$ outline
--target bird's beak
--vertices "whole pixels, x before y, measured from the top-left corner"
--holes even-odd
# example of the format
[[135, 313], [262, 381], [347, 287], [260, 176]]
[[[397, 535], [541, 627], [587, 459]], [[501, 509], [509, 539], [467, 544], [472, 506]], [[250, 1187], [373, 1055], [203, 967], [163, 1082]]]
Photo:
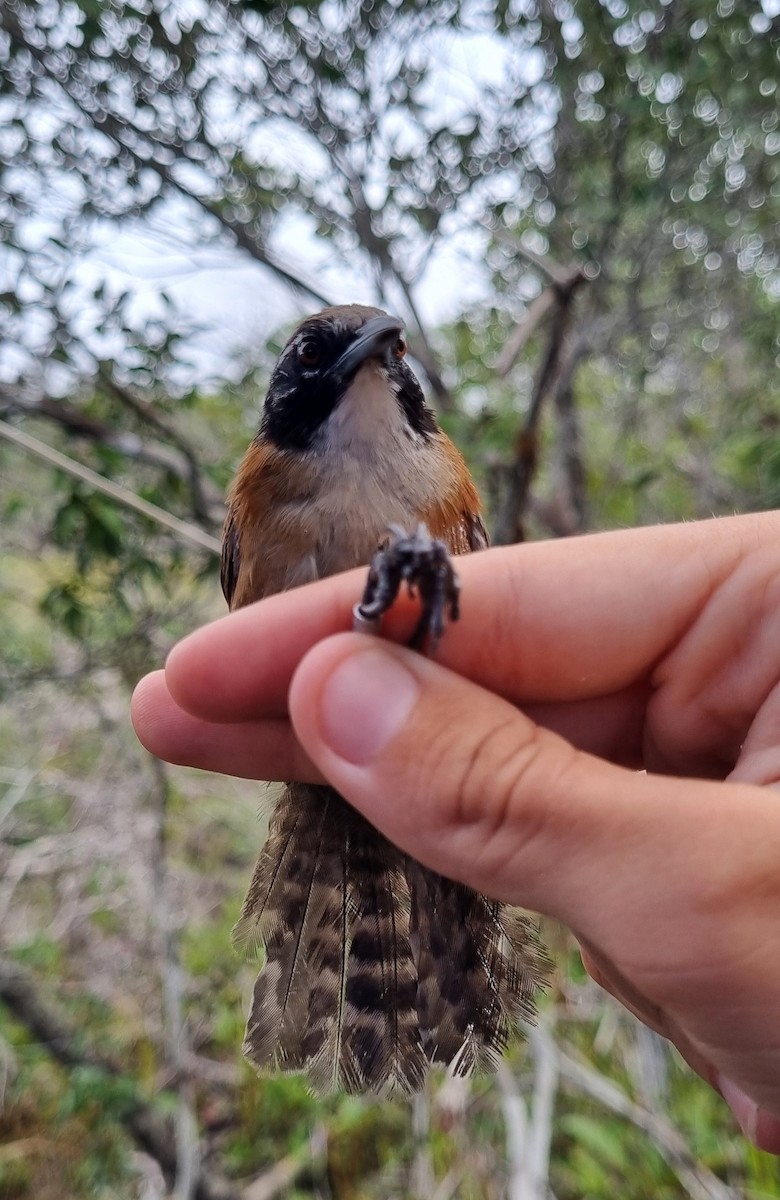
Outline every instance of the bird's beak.
[[346, 382], [364, 361], [370, 358], [386, 358], [391, 347], [402, 333], [404, 328], [403, 323], [397, 318], [389, 316], [379, 316], [369, 320], [364, 324], [355, 340], [333, 365], [328, 373], [340, 383]]

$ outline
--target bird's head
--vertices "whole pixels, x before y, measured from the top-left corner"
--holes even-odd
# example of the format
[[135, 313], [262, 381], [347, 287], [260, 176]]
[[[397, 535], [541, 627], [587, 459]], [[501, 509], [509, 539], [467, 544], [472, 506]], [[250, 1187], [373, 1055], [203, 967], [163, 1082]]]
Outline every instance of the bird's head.
[[284, 449], [303, 451], [325, 447], [332, 442], [372, 441], [385, 429], [415, 439], [428, 439], [437, 429], [434, 415], [426, 405], [419, 383], [405, 360], [406, 350], [402, 321], [376, 308], [359, 305], [330, 307], [306, 319], [288, 340], [272, 374], [259, 434]]

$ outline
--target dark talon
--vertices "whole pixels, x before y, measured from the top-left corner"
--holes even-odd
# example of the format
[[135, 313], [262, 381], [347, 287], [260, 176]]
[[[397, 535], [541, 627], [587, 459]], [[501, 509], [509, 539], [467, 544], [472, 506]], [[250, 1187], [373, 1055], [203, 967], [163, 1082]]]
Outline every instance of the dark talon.
[[444, 543], [432, 538], [425, 526], [421, 523], [411, 536], [398, 526], [391, 526], [388, 544], [378, 549], [372, 560], [363, 597], [358, 607], [358, 615], [365, 623], [375, 622], [391, 608], [404, 581], [411, 596], [419, 595], [422, 607], [421, 615], [409, 644], [413, 648], [435, 650], [444, 631], [447, 618], [457, 621], [459, 614], [459, 582], [453, 568], [449, 552]]

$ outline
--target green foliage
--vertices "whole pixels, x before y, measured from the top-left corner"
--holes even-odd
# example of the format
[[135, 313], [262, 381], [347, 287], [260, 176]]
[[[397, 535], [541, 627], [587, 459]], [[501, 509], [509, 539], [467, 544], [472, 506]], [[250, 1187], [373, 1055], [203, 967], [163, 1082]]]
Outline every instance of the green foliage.
[[[559, 1128], [561, 1133], [570, 1137], [575, 1145], [572, 1151], [573, 1164], [572, 1181], [576, 1180], [586, 1193], [609, 1194], [609, 1190], [619, 1185], [625, 1188], [632, 1161], [636, 1153], [636, 1147], [619, 1126], [605, 1123], [599, 1114], [572, 1113], [562, 1118]], [[658, 1180], [652, 1194], [657, 1195]]]
[[[500, 507], [552, 334], [551, 312], [529, 331], [517, 360], [498, 375], [508, 345], [554, 279], [579, 266], [585, 278], [573, 302], [559, 381], [571, 385], [570, 412], [552, 387], [534, 431], [537, 465], [526, 516], [532, 535], [696, 517], [780, 503], [778, 176], [778, 24], [757, 2], [461, 3], [452, 0], [294, 5], [253, 1], [196, 6], [13, 0], [0, 7], [0, 210], [5, 236], [0, 305], [0, 414], [181, 520], [218, 537], [224, 491], [255, 426], [269, 367], [287, 332], [273, 294], [224, 380], [204, 381], [191, 357], [203, 332], [160, 286], [151, 302], [84, 267], [92, 249], [133, 227], [196, 256], [204, 250], [257, 264], [297, 311], [358, 292], [404, 312], [415, 357], [443, 408], [442, 423], [466, 453], [492, 516]], [[167, 529], [2, 443], [0, 449], [3, 586], [0, 592], [0, 874], [5, 950], [34, 971], [90, 1043], [123, 1065], [115, 1075], [85, 1065], [64, 1071], [8, 1014], [0, 1010], [0, 1194], [50, 1200], [137, 1196], [125, 1119], [140, 1094], [172, 1113], [179, 1102], [169, 1041], [171, 975], [181, 972], [184, 1040], [209, 1069], [187, 1081], [209, 1164], [240, 1182], [288, 1158], [307, 1160], [309, 1139], [326, 1129], [325, 1164], [309, 1164], [286, 1194], [369, 1199], [418, 1194], [420, 1177], [465, 1200], [506, 1194], [506, 1103], [493, 1083], [475, 1082], [461, 1111], [439, 1080], [414, 1114], [406, 1102], [311, 1096], [299, 1078], [258, 1078], [237, 1060], [253, 967], [235, 956], [229, 936], [263, 831], [255, 819], [256, 787], [181, 771], [161, 785], [127, 729], [128, 688], [187, 630], [222, 612], [213, 553], [189, 548]], [[558, 1040], [640, 1105], [654, 1105], [686, 1141], [699, 1165], [747, 1196], [780, 1196], [776, 1161], [745, 1146], [716, 1095], [666, 1054], [657, 1094], [637, 1070], [636, 1028], [595, 995], [571, 942], [557, 937], [558, 973], [550, 1002]], [[688, 1194], [669, 1157], [645, 1131], [567, 1084], [557, 1096], [550, 1183], [558, 1200], [676, 1200]], [[448, 253], [456, 263], [444, 327], [426, 328], [424, 290]], [[574, 489], [562, 452], [569, 436], [586, 480], [586, 510], [578, 525], [568, 516]], [[533, 1057], [518, 1042], [508, 1059], [524, 1099], [532, 1093]]]
[[124, 1077], [113, 1077], [98, 1068], [84, 1066], [73, 1069], [70, 1074], [70, 1089], [63, 1099], [60, 1109], [60, 1116], [64, 1119], [77, 1115], [88, 1113], [94, 1123], [110, 1125], [122, 1122], [136, 1107], [137, 1092], [132, 1081]]
[[301, 1079], [295, 1077], [259, 1079], [248, 1077], [243, 1082], [239, 1098], [240, 1125], [229, 1139], [226, 1148], [226, 1158], [233, 1172], [240, 1174], [248, 1174], [271, 1165], [284, 1155], [298, 1151], [305, 1145], [318, 1115], [318, 1104]]
[[17, 944], [14, 948], [14, 957], [20, 962], [38, 970], [43, 974], [56, 976], [63, 969], [63, 946], [42, 933], [37, 933], [26, 942]]
[[116, 1194], [115, 1188], [126, 1187], [130, 1178], [127, 1141], [122, 1127], [116, 1118], [127, 1113], [134, 1085], [128, 1076], [109, 1080], [104, 1073], [81, 1067], [66, 1073], [53, 1067], [44, 1049], [33, 1042], [16, 1022], [9, 1021], [0, 1006], [0, 1037], [3, 1045], [12, 1047], [18, 1070], [7, 1089], [0, 1117], [0, 1193], [4, 1197], [33, 1197], [37, 1200], [79, 1200], [83, 1197], [101, 1198]]

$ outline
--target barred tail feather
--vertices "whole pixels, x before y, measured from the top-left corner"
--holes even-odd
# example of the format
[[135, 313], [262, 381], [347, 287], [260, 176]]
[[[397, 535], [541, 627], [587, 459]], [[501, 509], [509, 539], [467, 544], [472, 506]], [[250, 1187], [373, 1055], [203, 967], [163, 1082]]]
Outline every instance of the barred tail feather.
[[409, 859], [408, 867], [412, 897], [412, 935], [418, 962], [418, 1010], [424, 1044], [430, 1061], [447, 1065], [457, 1074], [493, 1069], [509, 1038], [512, 1023], [522, 1008], [524, 1012], [543, 977], [540, 960], [530, 972], [524, 972], [505, 930], [509, 922], [506, 908], [453, 881], [435, 874]]
[[492, 1067], [508, 1041], [512, 1021], [533, 1013], [533, 994], [544, 978], [546, 961], [529, 919], [423, 867], [385, 840], [329, 787], [290, 784], [279, 801], [235, 933], [236, 943], [253, 953], [263, 943], [266, 960], [255, 985], [243, 1049], [256, 1068], [305, 1071], [316, 1089], [419, 1091], [431, 1064], [440, 1063], [461, 1074]]
[[410, 900], [402, 867], [404, 856], [362, 821], [352, 848], [351, 860], [355, 915], [349, 936], [349, 958], [345, 989], [347, 1034], [345, 1038], [345, 1082], [348, 1090], [364, 1090], [369, 1080], [371, 1088], [398, 1088], [406, 1092], [418, 1091], [423, 1086], [427, 1065], [416, 1010], [417, 974], [409, 934]]
[[329, 894], [328, 880], [321, 880], [322, 850], [328, 813], [326, 804], [308, 816], [303, 829], [301, 807], [293, 802], [288, 789], [274, 811], [269, 828], [269, 837], [261, 855], [234, 934], [235, 943], [251, 951], [264, 943], [267, 964], [256, 980], [245, 1048], [250, 1045], [252, 1062], [269, 1063], [292, 1070], [301, 1069], [305, 1062], [302, 1047], [307, 1021], [310, 985], [309, 941], [327, 903]]

